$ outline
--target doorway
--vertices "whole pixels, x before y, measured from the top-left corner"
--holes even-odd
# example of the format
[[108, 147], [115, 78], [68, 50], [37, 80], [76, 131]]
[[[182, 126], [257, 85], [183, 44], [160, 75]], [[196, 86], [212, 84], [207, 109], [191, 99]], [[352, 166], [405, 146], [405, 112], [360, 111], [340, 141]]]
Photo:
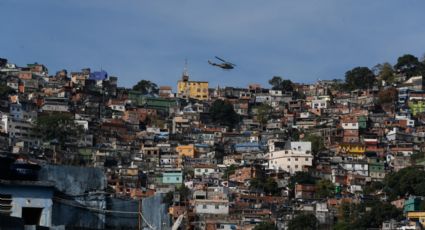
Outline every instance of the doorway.
[[22, 209], [22, 218], [24, 222], [25, 225], [39, 225], [40, 221], [41, 215], [43, 208], [24, 207]]

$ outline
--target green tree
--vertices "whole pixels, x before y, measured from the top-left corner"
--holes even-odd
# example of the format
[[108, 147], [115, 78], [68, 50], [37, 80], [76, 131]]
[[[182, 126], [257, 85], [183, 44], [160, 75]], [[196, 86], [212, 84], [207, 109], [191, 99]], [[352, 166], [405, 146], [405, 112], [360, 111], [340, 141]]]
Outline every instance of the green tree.
[[258, 178], [252, 178], [249, 183], [250, 190], [251, 189], [256, 189], [254, 190], [262, 189], [262, 185], [263, 185], [261, 180]]
[[253, 230], [277, 230], [277, 228], [274, 223], [268, 222], [263, 222], [255, 226]]
[[319, 180], [316, 184], [316, 196], [319, 198], [325, 198], [332, 197], [334, 194], [335, 188], [334, 184], [331, 181], [323, 179], [321, 180]]
[[263, 130], [264, 128], [264, 127], [267, 123], [270, 118], [271, 118], [271, 114], [273, 109], [269, 104], [264, 103], [262, 104], [255, 109], [257, 109], [257, 113], [256, 114], [257, 120], [260, 124]]
[[277, 183], [273, 178], [270, 177], [266, 179], [262, 178], [254, 178], [250, 180], [250, 189], [252, 189], [258, 191], [262, 191], [267, 194], [275, 195], [279, 195], [280, 194], [280, 190]]
[[420, 75], [425, 72], [424, 71], [424, 67], [423, 63], [419, 62], [418, 58], [415, 56], [410, 54], [406, 54], [404, 55], [399, 57], [396, 64], [395, 63], [394, 67], [397, 71], [408, 77], [417, 76], [415, 75]]
[[293, 189], [295, 188], [295, 184], [315, 184], [315, 178], [310, 175], [310, 173], [306, 172], [297, 172], [292, 176], [291, 176], [289, 184], [289, 188]]
[[365, 194], [369, 195], [374, 193], [382, 189], [383, 189], [384, 184], [382, 182], [378, 181], [374, 181], [369, 184], [365, 185], [363, 190], [364, 194]]
[[353, 226], [357, 229], [379, 228], [384, 221], [392, 219], [401, 220], [403, 215], [401, 211], [391, 204], [378, 201], [374, 201], [370, 204], [364, 206], [370, 207], [370, 211], [364, 211], [362, 215], [358, 215], [358, 218], [355, 218], [355, 223], [354, 221]]
[[177, 190], [180, 196], [181, 201], [185, 202], [189, 200], [190, 200], [191, 194], [191, 190], [187, 187], [184, 185], [179, 187], [178, 186]]
[[273, 178], [269, 177], [268, 177], [265, 182], [264, 185], [264, 190], [266, 194], [278, 195], [280, 190], [279, 191], [278, 184]]
[[399, 196], [404, 196], [407, 194], [419, 196], [425, 196], [425, 173], [424, 171], [414, 167], [408, 167], [402, 169], [397, 172], [391, 173], [385, 177], [384, 182], [384, 189], [389, 196], [390, 200], [395, 199]]
[[167, 205], [172, 205], [174, 201], [174, 194], [177, 193], [179, 194], [181, 203], [182, 202], [185, 202], [189, 200], [191, 195], [191, 190], [185, 186], [184, 185], [179, 187], [178, 187], [174, 190], [176, 191], [170, 191], [167, 193], [165, 195], [162, 199], [162, 203], [169, 204]]
[[0, 85], [0, 98], [5, 98], [10, 94], [15, 93], [15, 90], [5, 84], [5, 82], [1, 82]]
[[135, 85], [134, 85], [132, 89], [135, 91], [138, 91], [142, 93], [143, 94], [158, 94], [159, 90], [157, 85], [154, 83], [148, 80], [141, 80]]
[[221, 100], [215, 100], [211, 106], [209, 111], [212, 121], [216, 124], [227, 126], [231, 128], [235, 127], [239, 122], [239, 116], [234, 110], [233, 106], [230, 102]]
[[322, 151], [326, 149], [325, 146], [324, 141], [322, 137], [314, 134], [309, 134], [303, 139], [306, 141], [312, 142], [311, 143], [313, 155], [317, 155]]
[[293, 85], [292, 81], [288, 80], [281, 79], [283, 78], [279, 76], [274, 76], [273, 78], [269, 80], [269, 84], [271, 85], [273, 90], [280, 90], [290, 92], [292, 92], [294, 88]]
[[398, 92], [396, 88], [392, 87], [390, 88], [389, 88], [379, 91], [378, 96], [378, 103], [381, 104], [390, 104], [394, 103], [397, 98]]
[[290, 139], [290, 140], [295, 141], [299, 141], [300, 135], [300, 131], [296, 128], [289, 128], [291, 129], [287, 129], [286, 132], [287, 132]]
[[183, 178], [194, 178], [194, 172], [193, 168], [191, 168], [185, 167], [183, 170]]
[[298, 215], [294, 218], [288, 223], [288, 229], [291, 230], [314, 230], [318, 228], [318, 223], [319, 225], [317, 218], [312, 214], [302, 214]]
[[425, 158], [425, 153], [423, 152], [415, 152], [411, 155], [411, 159], [414, 163], [415, 162], [419, 160], [421, 160]]
[[169, 206], [171, 206], [173, 203], [174, 196], [174, 192], [172, 191], [170, 191], [166, 193], [162, 198], [162, 203], [164, 203], [168, 205]]
[[223, 174], [223, 177], [222, 178], [226, 180], [227, 180], [227, 179], [230, 175], [234, 174], [236, 169], [237, 169], [237, 166], [235, 165], [230, 165], [230, 166], [226, 168]]
[[373, 72], [368, 68], [366, 67], [356, 67], [346, 72], [345, 75], [346, 88], [349, 90], [364, 89], [372, 88], [373, 85], [375, 81], [375, 76]]
[[351, 230], [353, 229], [350, 223], [349, 223], [342, 221], [338, 221], [335, 225], [333, 229], [336, 230]]
[[77, 140], [81, 135], [83, 131], [81, 127], [74, 122], [72, 115], [63, 113], [54, 113], [45, 115], [38, 117], [35, 123], [35, 127], [34, 131], [36, 135], [40, 135], [41, 139], [44, 141], [51, 141], [55, 140], [62, 146], [67, 142], [72, 142]]
[[394, 70], [391, 64], [387, 62], [384, 62], [386, 63], [376, 65], [374, 68], [375, 70], [376, 68], [376, 74], [379, 79], [384, 81], [388, 84], [393, 84], [395, 81], [395, 75]]

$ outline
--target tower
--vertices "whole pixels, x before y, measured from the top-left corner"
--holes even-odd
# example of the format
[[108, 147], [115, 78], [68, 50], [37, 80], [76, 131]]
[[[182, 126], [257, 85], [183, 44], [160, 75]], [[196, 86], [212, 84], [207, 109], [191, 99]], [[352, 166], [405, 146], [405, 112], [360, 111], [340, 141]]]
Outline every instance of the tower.
[[186, 58], [185, 60], [185, 65], [182, 76], [182, 80], [185, 82], [188, 82], [189, 78], [188, 69], [188, 63]]

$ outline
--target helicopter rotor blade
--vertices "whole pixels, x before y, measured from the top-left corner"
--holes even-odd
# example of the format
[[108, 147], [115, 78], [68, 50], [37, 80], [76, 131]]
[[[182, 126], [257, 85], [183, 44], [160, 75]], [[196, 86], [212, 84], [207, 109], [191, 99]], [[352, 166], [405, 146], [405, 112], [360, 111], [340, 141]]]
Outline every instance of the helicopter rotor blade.
[[216, 56], [214, 57], [223, 62], [228, 62], [223, 59], [219, 57]]

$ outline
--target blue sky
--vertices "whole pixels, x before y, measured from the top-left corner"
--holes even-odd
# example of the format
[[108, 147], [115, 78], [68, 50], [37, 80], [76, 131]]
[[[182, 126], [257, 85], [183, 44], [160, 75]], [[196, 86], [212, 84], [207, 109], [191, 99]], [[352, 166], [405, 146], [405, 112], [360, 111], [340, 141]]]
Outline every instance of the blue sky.
[[[153, 1], [137, 0], [0, 0], [1, 31], [0, 36], [0, 55], [19, 65], [36, 62], [46, 64], [52, 74], [61, 68], [76, 72], [85, 66], [97, 71], [101, 68], [118, 77], [120, 85], [131, 86], [141, 79], [147, 79], [162, 85], [175, 86], [181, 75], [187, 57], [191, 79], [210, 81], [210, 87], [229, 85], [244, 87], [251, 83], [258, 83], [267, 86], [267, 82], [274, 74], [298, 82], [312, 82], [318, 79], [342, 78], [347, 70], [357, 66], [372, 66], [387, 61], [393, 64], [399, 56], [408, 53], [421, 57], [425, 53], [424, 0], [399, 1], [381, 0], [309, 0], [286, 1], [280, 0], [160, 0]], [[219, 56], [238, 65], [234, 70], [226, 71], [208, 65], [207, 60]]]

